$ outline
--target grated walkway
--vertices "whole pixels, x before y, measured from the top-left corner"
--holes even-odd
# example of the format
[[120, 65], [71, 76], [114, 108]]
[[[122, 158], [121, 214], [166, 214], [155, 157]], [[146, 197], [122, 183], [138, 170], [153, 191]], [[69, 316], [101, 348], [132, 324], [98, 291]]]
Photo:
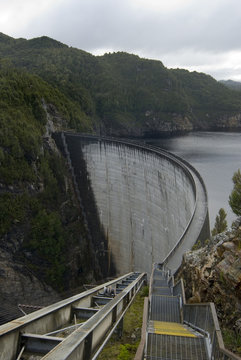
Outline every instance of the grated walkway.
[[147, 360], [180, 360], [178, 359], [187, 360], [208, 360], [205, 347], [204, 338], [196, 338], [179, 336], [175, 336], [154, 334], [148, 334], [147, 356], [144, 358]]
[[181, 317], [181, 307], [180, 296], [173, 296], [172, 288], [169, 284], [168, 272], [155, 268], [153, 271], [152, 278], [149, 313], [149, 317], [147, 329], [147, 340], [144, 360], [176, 360], [180, 359], [185, 360], [208, 360], [204, 337], [187, 326], [182, 324]]
[[168, 295], [164, 296], [156, 295], [152, 295], [151, 297], [150, 308], [150, 319], [153, 320], [163, 321], [170, 322], [180, 322], [181, 320], [180, 309], [180, 301], [178, 296], [170, 296]]

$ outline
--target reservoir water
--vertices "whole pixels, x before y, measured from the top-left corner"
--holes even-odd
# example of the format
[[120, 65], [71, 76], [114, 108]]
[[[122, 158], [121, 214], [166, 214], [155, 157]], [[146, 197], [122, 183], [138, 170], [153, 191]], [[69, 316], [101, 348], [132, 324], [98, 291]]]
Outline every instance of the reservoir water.
[[193, 132], [186, 135], [165, 139], [148, 139], [145, 143], [153, 144], [171, 152], [185, 159], [197, 169], [203, 178], [208, 192], [210, 223], [211, 229], [213, 228], [216, 216], [220, 208], [224, 208], [227, 213], [228, 226], [231, 226], [232, 221], [236, 218], [231, 209], [228, 202], [230, 194], [233, 188], [232, 176], [236, 170], [241, 169], [241, 133], [221, 132]]

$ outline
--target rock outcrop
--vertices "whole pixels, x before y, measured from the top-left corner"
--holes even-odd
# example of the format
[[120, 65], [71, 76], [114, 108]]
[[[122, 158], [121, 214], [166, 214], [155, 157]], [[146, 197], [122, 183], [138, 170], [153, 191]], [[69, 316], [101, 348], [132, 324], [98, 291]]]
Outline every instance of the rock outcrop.
[[18, 233], [8, 238], [4, 238], [0, 239], [0, 304], [1, 302], [0, 311], [0, 325], [15, 318], [23, 315], [18, 308], [19, 303], [20, 304], [35, 306], [45, 306], [57, 301], [60, 299], [59, 295], [49, 286], [35, 276], [31, 269], [16, 259], [16, 254], [21, 247], [21, 240], [24, 236], [18, 230]]
[[223, 326], [231, 328], [237, 332], [241, 332], [241, 240], [241, 218], [238, 218], [233, 224], [232, 228], [223, 233], [219, 234], [205, 246], [197, 250], [187, 252], [184, 256], [182, 265], [178, 275], [183, 277], [185, 285], [187, 301], [191, 303], [194, 302], [215, 302], [217, 313], [220, 321]]

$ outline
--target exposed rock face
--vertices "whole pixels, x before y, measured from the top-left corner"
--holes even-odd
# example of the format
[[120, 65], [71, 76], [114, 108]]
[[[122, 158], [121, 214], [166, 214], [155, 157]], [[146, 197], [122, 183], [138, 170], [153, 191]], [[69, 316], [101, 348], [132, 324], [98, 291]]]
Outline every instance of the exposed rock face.
[[17, 234], [8, 237], [8, 239], [4, 238], [0, 239], [0, 304], [1, 302], [0, 311], [0, 325], [15, 318], [23, 315], [18, 309], [18, 304], [41, 306], [48, 305], [59, 300], [60, 299], [56, 292], [49, 286], [48, 286], [41, 281], [23, 264], [16, 260], [16, 252], [18, 252], [21, 246], [21, 239], [23, 239], [23, 235], [19, 230]]
[[[136, 121], [133, 117], [132, 121], [128, 121], [128, 117], [124, 122], [124, 118], [122, 122], [112, 122], [110, 123], [104, 119], [101, 120], [101, 131], [102, 135], [113, 136], [126, 137], [130, 136], [131, 137], [141, 138], [146, 137], [163, 137], [186, 133], [196, 129], [192, 122], [192, 118], [187, 115], [183, 114], [174, 113], [158, 113], [151, 109], [147, 109], [141, 116], [141, 121]], [[96, 129], [97, 134], [99, 130]]]
[[215, 125], [217, 129], [240, 129], [241, 127], [241, 114], [239, 113], [231, 115], [226, 114], [217, 119]]
[[241, 240], [241, 217], [234, 222], [232, 228], [221, 234], [219, 234], [208, 244], [199, 250], [187, 252], [184, 256], [182, 265], [178, 276], [183, 276], [186, 287], [186, 295], [189, 302], [215, 302], [217, 313], [222, 325], [230, 327], [237, 331], [241, 330]]
[[145, 120], [143, 124], [143, 136], [148, 136], [146, 135], [153, 136], [170, 135], [192, 131], [194, 127], [189, 117], [187, 116], [175, 113], [171, 113], [163, 117], [158, 114], [156, 114], [151, 111], [147, 111], [145, 115]]
[[[240, 131], [241, 127], [241, 113], [229, 114], [230, 113], [218, 114], [201, 113], [198, 117], [192, 113], [188, 114], [172, 113], [159, 113], [155, 112], [151, 109], [147, 109], [141, 116], [141, 121], [137, 121], [133, 119], [133, 121], [123, 120], [119, 122], [109, 122], [102, 118], [100, 126], [102, 135], [125, 137], [135, 137], [139, 138], [146, 137], [168, 137], [187, 133], [191, 131], [235, 131]], [[97, 134], [100, 130], [96, 128]]]

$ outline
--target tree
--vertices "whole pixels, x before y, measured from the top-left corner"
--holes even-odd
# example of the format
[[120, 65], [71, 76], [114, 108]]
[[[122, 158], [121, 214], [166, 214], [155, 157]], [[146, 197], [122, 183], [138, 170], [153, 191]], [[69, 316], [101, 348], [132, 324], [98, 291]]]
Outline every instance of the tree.
[[239, 216], [241, 215], [241, 173], [239, 168], [238, 171], [234, 173], [232, 180], [233, 180], [234, 186], [234, 187], [229, 198], [229, 204], [235, 214]]
[[214, 227], [212, 231], [212, 236], [214, 236], [226, 230], [227, 228], [227, 224], [226, 217], [227, 215], [224, 209], [222, 208], [220, 208], [220, 209], [217, 216], [216, 217], [215, 223]]

